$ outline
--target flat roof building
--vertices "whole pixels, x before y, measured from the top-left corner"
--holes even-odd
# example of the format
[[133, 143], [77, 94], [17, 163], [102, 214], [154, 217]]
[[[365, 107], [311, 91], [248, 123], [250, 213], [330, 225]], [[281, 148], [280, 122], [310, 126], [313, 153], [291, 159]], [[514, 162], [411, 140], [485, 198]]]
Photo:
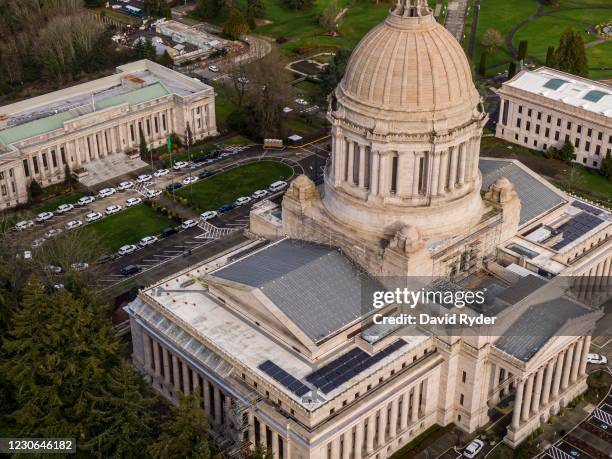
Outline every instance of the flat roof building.
[[599, 168], [603, 159], [612, 153], [612, 86], [545, 67], [532, 71], [524, 70], [503, 84], [499, 92], [501, 101], [496, 136], [502, 139], [537, 150], [546, 150], [550, 147], [561, 148], [567, 141], [575, 146], [576, 162], [591, 168]]
[[83, 168], [110, 155], [116, 155], [138, 150], [141, 130], [149, 147], [154, 148], [164, 144], [171, 131], [183, 137], [188, 123], [196, 140], [217, 134], [214, 104], [214, 92], [211, 87], [151, 61], [143, 60], [118, 67], [116, 74], [8, 105], [0, 107], [0, 209], [16, 206], [27, 201], [27, 185], [35, 178], [43, 187], [63, 181], [66, 165], [72, 170]]

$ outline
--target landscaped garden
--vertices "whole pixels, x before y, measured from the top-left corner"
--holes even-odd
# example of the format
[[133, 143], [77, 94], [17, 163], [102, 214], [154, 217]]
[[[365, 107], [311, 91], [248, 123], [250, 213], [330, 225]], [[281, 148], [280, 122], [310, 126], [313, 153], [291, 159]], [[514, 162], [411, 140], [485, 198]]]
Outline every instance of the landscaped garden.
[[177, 196], [192, 202], [195, 207], [202, 211], [207, 210], [215, 210], [224, 205], [233, 203], [238, 197], [249, 196], [258, 189], [266, 189], [274, 182], [278, 180], [287, 180], [292, 176], [293, 172], [292, 168], [282, 163], [274, 161], [259, 161], [234, 168], [197, 182], [192, 185], [184, 187], [176, 192]]

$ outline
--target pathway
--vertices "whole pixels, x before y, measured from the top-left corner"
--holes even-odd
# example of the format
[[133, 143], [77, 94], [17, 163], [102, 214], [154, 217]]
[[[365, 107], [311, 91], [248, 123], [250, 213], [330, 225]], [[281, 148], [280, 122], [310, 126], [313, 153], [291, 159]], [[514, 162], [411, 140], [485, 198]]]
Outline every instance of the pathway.
[[462, 41], [466, 12], [467, 12], [468, 0], [450, 0], [447, 7], [447, 11], [445, 21], [445, 26], [460, 43]]
[[474, 7], [473, 5], [472, 19], [469, 42], [468, 47], [467, 54], [470, 61], [472, 60], [474, 51], [477, 34], [478, 19], [480, 8], [480, 0], [475, 0]]

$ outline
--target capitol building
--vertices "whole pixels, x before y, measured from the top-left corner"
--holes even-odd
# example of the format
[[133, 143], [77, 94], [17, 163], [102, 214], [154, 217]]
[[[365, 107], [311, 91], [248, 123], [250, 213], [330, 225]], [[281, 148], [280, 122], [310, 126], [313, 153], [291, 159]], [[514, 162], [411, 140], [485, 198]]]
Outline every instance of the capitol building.
[[[147, 376], [156, 391], [175, 403], [181, 394], [198, 393], [216, 443], [228, 456], [239, 457], [259, 443], [271, 449], [276, 459], [385, 459], [431, 427], [453, 425], [471, 435], [488, 424], [502, 405], [507, 411], [504, 442], [514, 448], [586, 389], [586, 359], [602, 301], [609, 298], [612, 263], [612, 215], [607, 211], [567, 195], [517, 161], [479, 157], [480, 142], [487, 115], [472, 79], [470, 65], [459, 43], [434, 18], [424, 0], [399, 0], [386, 19], [363, 38], [352, 54], [344, 78], [333, 93], [327, 115], [331, 124], [332, 152], [320, 187], [305, 176], [294, 178], [280, 205], [265, 200], [252, 208], [247, 241], [146, 288], [126, 308], [130, 316], [134, 364]], [[388, 318], [406, 311], [396, 304], [374, 309], [368, 294], [374, 289], [393, 289], [400, 285], [423, 291], [484, 292], [484, 302], [462, 306], [450, 304], [418, 305], [417, 311], [446, 317], [457, 313], [496, 319], [496, 325], [439, 329], [417, 325], [382, 325], [373, 318], [378, 314]]]

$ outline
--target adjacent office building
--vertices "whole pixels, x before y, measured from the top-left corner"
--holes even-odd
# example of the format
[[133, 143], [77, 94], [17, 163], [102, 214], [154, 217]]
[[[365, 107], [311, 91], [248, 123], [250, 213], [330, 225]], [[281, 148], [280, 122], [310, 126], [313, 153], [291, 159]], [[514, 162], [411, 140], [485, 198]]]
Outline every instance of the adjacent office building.
[[503, 84], [499, 92], [501, 101], [496, 136], [502, 139], [537, 150], [546, 150], [550, 147], [561, 148], [567, 141], [575, 146], [576, 162], [591, 168], [599, 168], [603, 159], [612, 153], [612, 87], [605, 84], [552, 69], [543, 67], [535, 71], [524, 70]]
[[173, 132], [184, 138], [188, 123], [194, 140], [217, 135], [213, 89], [199, 81], [147, 60], [142, 60], [118, 67], [117, 72], [113, 75], [5, 106], [0, 107], [0, 210], [27, 202], [27, 186], [34, 178], [44, 187], [63, 181], [67, 165], [73, 172], [110, 155], [123, 155], [138, 151], [142, 132], [150, 149], [164, 145], [168, 135]]

